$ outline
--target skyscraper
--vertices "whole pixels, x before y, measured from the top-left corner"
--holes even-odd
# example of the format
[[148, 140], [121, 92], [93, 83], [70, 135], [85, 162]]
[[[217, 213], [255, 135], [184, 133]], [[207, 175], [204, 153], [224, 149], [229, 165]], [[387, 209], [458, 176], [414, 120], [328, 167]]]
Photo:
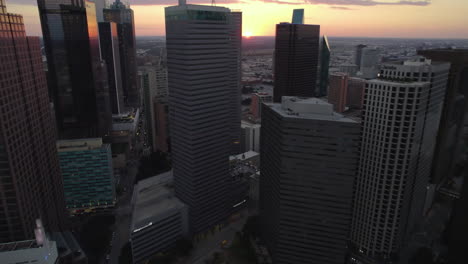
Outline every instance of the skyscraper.
[[5, 2], [0, 0], [0, 85], [1, 89], [0, 98], [0, 242], [16, 241], [34, 238], [35, 219], [41, 218], [48, 230], [59, 231], [66, 226], [66, 217], [62, 183], [57, 154], [55, 150], [55, 128], [48, 98], [46, 78], [43, 68], [39, 37], [26, 37], [22, 15], [7, 13]]
[[190, 230], [192, 234], [203, 232], [222, 221], [227, 215], [227, 184], [229, 180], [229, 158], [232, 136], [231, 126], [225, 123], [232, 120], [232, 89], [236, 89], [234, 77], [239, 72], [237, 68], [238, 48], [234, 43], [240, 43], [232, 35], [240, 25], [238, 15], [223, 7], [184, 4], [186, 1], [180, 1], [178, 6], [165, 7], [167, 55], [171, 144], [175, 190], [176, 195], [189, 207]]
[[348, 78], [347, 96], [346, 103], [347, 107], [354, 109], [362, 109], [363, 107], [364, 96], [365, 88], [365, 80], [363, 79], [351, 77], [352, 78]]
[[105, 62], [107, 67], [107, 77], [109, 88], [109, 93], [111, 109], [113, 114], [119, 114], [123, 109], [124, 105], [123, 100], [123, 93], [120, 58], [119, 42], [116, 23], [112, 22], [99, 22], [99, 31], [100, 49], [102, 58]]
[[423, 214], [423, 210], [429, 178], [436, 137], [441, 114], [449, 68], [449, 64], [436, 63], [423, 59], [417, 59], [400, 62], [384, 64], [380, 73], [380, 79], [368, 81], [365, 94], [361, 152], [356, 184], [351, 238], [352, 262], [357, 263], [386, 263], [395, 260]]
[[229, 83], [228, 90], [232, 93], [230, 103], [231, 110], [230, 111], [231, 117], [229, 121], [231, 137], [231, 154], [234, 155], [240, 153], [241, 143], [240, 145], [241, 129], [241, 75], [242, 71], [241, 67], [242, 53], [241, 55], [242, 39], [242, 12], [238, 11], [231, 11], [231, 21], [232, 25], [230, 28], [230, 40], [229, 42], [231, 46], [230, 60], [230, 64], [232, 68], [230, 78], [231, 76], [231, 81]]
[[464, 124], [467, 116], [468, 108], [468, 102], [466, 98], [468, 98], [468, 49], [436, 49], [434, 50], [422, 50], [417, 53], [435, 61], [441, 61], [450, 62], [451, 64], [445, 97], [445, 101], [439, 131], [433, 164], [431, 181], [436, 184], [440, 183], [449, 176], [452, 176], [455, 163], [461, 159], [457, 154], [458, 148], [462, 145]]
[[334, 105], [334, 111], [341, 113], [345, 111], [347, 103], [348, 74], [337, 72], [339, 73], [334, 73], [330, 75], [330, 83], [328, 99], [330, 103]]
[[294, 24], [286, 23], [281, 23], [276, 25], [275, 53], [274, 68], [275, 83], [274, 90], [274, 102], [281, 102], [281, 96], [299, 96], [310, 97], [316, 95], [317, 72], [318, 62], [320, 31], [320, 25], [314, 25]]
[[259, 212], [261, 233], [275, 264], [304, 264], [341, 264], [345, 262], [346, 247], [350, 226], [354, 179], [359, 157], [358, 150], [360, 138], [360, 123], [334, 112], [332, 105], [316, 98], [283, 97], [282, 104], [264, 105], [261, 135], [261, 149], [260, 205]]
[[378, 65], [380, 62], [380, 53], [379, 49], [366, 47], [361, 50], [361, 58], [359, 70], [361, 73], [362, 78], [369, 79], [375, 78], [377, 77], [378, 69]]
[[357, 45], [356, 48], [355, 59], [355, 63], [358, 67], [358, 69], [360, 68], [361, 64], [362, 53], [362, 49], [366, 48], [368, 46], [361, 44], [359, 45]]
[[321, 48], [320, 59], [320, 84], [318, 94], [318, 96], [326, 96], [329, 83], [329, 70], [331, 51], [327, 36], [323, 36]]
[[66, 0], [38, 0], [39, 11], [44, 40], [44, 44], [47, 57], [49, 94], [52, 99], [56, 116], [59, 138], [105, 137], [109, 132], [111, 124], [111, 113], [108, 96], [109, 92], [104, 67], [100, 60], [99, 40], [94, 3], [87, 0], [70, 1]]
[[138, 89], [137, 78], [136, 55], [135, 27], [133, 10], [128, 6], [118, 0], [117, 0], [108, 8], [104, 9], [104, 20], [108, 22], [115, 22], [117, 25], [121, 66], [121, 72], [124, 97], [124, 102], [130, 106], [138, 106], [140, 101], [140, 93]]

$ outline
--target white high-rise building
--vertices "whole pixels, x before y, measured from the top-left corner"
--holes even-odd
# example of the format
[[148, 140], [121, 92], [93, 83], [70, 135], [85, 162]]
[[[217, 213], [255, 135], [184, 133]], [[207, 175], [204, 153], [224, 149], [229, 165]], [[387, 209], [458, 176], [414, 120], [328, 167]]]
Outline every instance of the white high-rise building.
[[238, 93], [240, 93], [239, 87], [240, 61], [241, 13], [222, 7], [185, 4], [183, 0], [178, 5], [165, 8], [166, 26], [166, 37], [170, 126], [172, 161], [176, 196], [188, 205], [191, 234], [197, 234], [208, 230], [225, 219], [230, 209], [228, 204], [229, 158], [234, 143], [233, 138], [237, 137], [236, 146], [240, 147], [239, 141], [240, 133], [240, 111], [235, 110], [235, 106], [240, 108]]
[[364, 104], [362, 142], [359, 166], [357, 175], [351, 236], [352, 263], [385, 263], [395, 260], [423, 214], [423, 209], [428, 185], [433, 154], [441, 114], [450, 64], [432, 62], [421, 58], [408, 61], [384, 64], [378, 79], [367, 81]]
[[377, 77], [378, 69], [378, 65], [380, 62], [380, 51], [379, 49], [366, 47], [362, 49], [361, 59], [359, 72], [360, 70], [360, 77], [367, 79], [375, 78]]

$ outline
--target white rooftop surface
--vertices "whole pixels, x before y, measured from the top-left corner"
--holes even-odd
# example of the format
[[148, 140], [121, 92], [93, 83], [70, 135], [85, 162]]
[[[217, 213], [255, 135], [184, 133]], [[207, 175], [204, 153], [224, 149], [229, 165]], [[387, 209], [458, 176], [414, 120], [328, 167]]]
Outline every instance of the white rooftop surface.
[[[240, 160], [246, 160], [255, 157], [259, 155], [259, 153], [251, 150], [247, 151], [247, 152], [236, 155], [230, 156], [230, 158], [228, 159], [233, 160], [237, 159]], [[243, 156], [244, 154], [244, 158]]]
[[138, 229], [146, 227], [153, 220], [164, 214], [169, 210], [180, 208], [186, 206], [177, 198], [176, 198], [172, 190], [168, 186], [173, 181], [172, 171], [169, 171], [138, 182], [134, 189], [134, 192], [132, 200], [133, 206], [133, 210], [131, 228], [132, 232]]
[[282, 104], [268, 104], [272, 109], [281, 115], [288, 118], [308, 119], [330, 121], [357, 123], [353, 120], [333, 111], [333, 105], [321, 99], [317, 98], [306, 98], [298, 97], [282, 96]]

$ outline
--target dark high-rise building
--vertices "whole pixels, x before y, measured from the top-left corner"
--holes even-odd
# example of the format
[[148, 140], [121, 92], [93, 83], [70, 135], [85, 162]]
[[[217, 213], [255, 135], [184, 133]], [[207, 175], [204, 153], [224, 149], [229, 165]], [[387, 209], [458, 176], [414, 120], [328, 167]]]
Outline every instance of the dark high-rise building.
[[327, 36], [323, 36], [322, 45], [321, 44], [320, 63], [320, 83], [319, 87], [318, 96], [326, 96], [329, 83], [329, 70], [331, 51]]
[[116, 0], [108, 9], [104, 9], [104, 20], [110, 22], [115, 22], [117, 25], [119, 43], [121, 74], [125, 104], [129, 106], [139, 106], [140, 102], [140, 94], [137, 82], [136, 51], [134, 16], [133, 10], [128, 6], [118, 0]]
[[22, 15], [7, 13], [4, 0], [0, 0], [0, 150], [0, 242], [18, 241], [34, 238], [35, 219], [41, 218], [45, 227], [50, 230], [59, 231], [66, 227], [66, 215], [62, 183], [57, 154], [55, 148], [55, 128], [48, 97], [46, 77], [43, 68], [39, 37], [26, 37]]
[[367, 81], [364, 102], [362, 140], [360, 158], [356, 181], [351, 234], [351, 263], [394, 263], [424, 215], [424, 205], [429, 193], [427, 193], [434, 149], [444, 98], [449, 67], [449, 63], [436, 63], [423, 59], [416, 59], [400, 62], [383, 64], [379, 79]]
[[362, 50], [368, 46], [361, 44], [356, 46], [355, 61], [356, 66], [357, 64], [358, 69], [360, 69], [361, 65], [362, 54]]
[[121, 70], [121, 66], [119, 46], [119, 40], [117, 30], [117, 24], [113, 22], [99, 22], [99, 31], [101, 54], [102, 58], [105, 62], [107, 67], [107, 76], [109, 87], [109, 92], [111, 109], [113, 114], [119, 114], [121, 110], [123, 110], [124, 105], [123, 102], [123, 94]]
[[463, 132], [465, 119], [468, 111], [468, 105], [467, 101], [468, 95], [468, 49], [437, 49], [435, 50], [421, 50], [417, 53], [435, 61], [441, 61], [450, 62], [451, 64], [445, 97], [444, 105], [436, 146], [431, 179], [433, 183], [438, 184], [448, 176], [452, 176], [454, 167], [457, 161], [459, 161], [461, 155], [457, 155], [457, 150], [461, 145], [460, 143], [463, 139]]
[[358, 151], [361, 127], [360, 123], [335, 112], [332, 105], [316, 98], [282, 97], [282, 104], [264, 104], [262, 112], [261, 147], [260, 208], [259, 207], [261, 233], [275, 264], [341, 264], [345, 263], [346, 248], [350, 227], [354, 180], [359, 157]]
[[195, 234], [205, 231], [224, 220], [230, 210], [228, 206], [229, 158], [233, 137], [232, 126], [226, 122], [233, 121], [233, 95], [238, 93], [237, 86], [239, 70], [238, 65], [240, 42], [237, 38], [240, 24], [240, 14], [223, 7], [195, 5], [186, 4], [183, 0], [177, 6], [165, 7], [166, 23], [166, 36], [168, 79], [170, 129], [172, 160], [175, 188], [175, 193], [189, 208], [190, 233]]
[[111, 113], [108, 96], [107, 76], [105, 72], [105, 68], [100, 59], [99, 38], [94, 3], [87, 0], [70, 1], [66, 0], [38, 0], [39, 11], [44, 39], [44, 44], [47, 57], [49, 94], [54, 104], [59, 138], [104, 137], [108, 135], [111, 124]]
[[239, 102], [241, 101], [241, 79], [242, 71], [241, 66], [242, 52], [242, 12], [236, 11], [230, 12], [232, 25], [230, 28], [230, 45], [232, 45], [230, 59], [232, 69], [231, 80], [229, 84], [228, 89], [232, 94], [230, 98], [231, 100], [230, 105], [231, 111], [230, 109], [231, 118], [229, 122], [231, 134], [231, 154], [236, 154], [240, 153], [241, 146], [240, 142], [241, 132], [241, 106]]
[[274, 66], [274, 102], [280, 102], [282, 96], [296, 96], [311, 97], [316, 95], [317, 72], [319, 49], [320, 29], [320, 25], [309, 25], [299, 24], [281, 23], [276, 25], [275, 55]]

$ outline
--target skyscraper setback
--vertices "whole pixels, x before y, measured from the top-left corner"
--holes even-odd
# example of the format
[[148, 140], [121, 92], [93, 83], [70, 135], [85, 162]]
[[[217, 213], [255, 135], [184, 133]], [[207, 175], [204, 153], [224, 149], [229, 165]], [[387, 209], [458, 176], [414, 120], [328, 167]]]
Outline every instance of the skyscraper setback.
[[7, 13], [4, 0], [0, 0], [0, 85], [1, 89], [0, 98], [0, 242], [16, 241], [34, 238], [35, 219], [41, 218], [46, 228], [57, 232], [66, 226], [66, 217], [62, 183], [57, 154], [55, 150], [55, 131], [47, 93], [47, 86], [45, 73], [43, 68], [39, 37], [26, 37], [22, 15]]
[[225, 122], [231, 122], [235, 113], [232, 105], [233, 95], [239, 93], [231, 89], [238, 89], [239, 59], [240, 14], [223, 7], [190, 5], [181, 0], [178, 6], [165, 7], [166, 23], [166, 38], [168, 73], [168, 79], [172, 160], [176, 196], [189, 206], [189, 216], [191, 233], [196, 234], [207, 230], [224, 219], [229, 211], [227, 207], [227, 185], [230, 179], [229, 172], [229, 157], [233, 135], [232, 126]]
[[134, 19], [134, 13], [131, 8], [118, 0], [117, 0], [108, 8], [104, 9], [104, 20], [108, 22], [115, 22], [117, 25], [118, 37], [119, 41], [120, 63], [124, 97], [125, 104], [132, 106], [138, 106], [140, 102], [137, 80], [136, 51], [135, 26]]
[[96, 17], [96, 11], [93, 2], [86, 0], [71, 1], [67, 0], [38, 0], [39, 11], [44, 40], [44, 44], [47, 58], [49, 95], [52, 99], [56, 116], [59, 138], [102, 137], [108, 135], [111, 124], [111, 112], [108, 98], [109, 94], [104, 67], [100, 60], [98, 28]]
[[281, 102], [281, 96], [297, 96], [310, 97], [316, 95], [317, 74], [318, 62], [320, 31], [320, 25], [293, 24], [287, 23], [281, 23], [276, 25], [276, 29], [274, 71], [275, 83], [273, 97], [274, 95], [274, 102]]
[[428, 184], [436, 137], [441, 114], [449, 68], [448, 63], [436, 63], [423, 59], [417, 59], [400, 62], [384, 64], [380, 73], [380, 78], [368, 81], [365, 94], [361, 152], [356, 184], [353, 218], [351, 234], [352, 263], [383, 263], [387, 261], [395, 261], [405, 243], [415, 229], [417, 223], [423, 215], [423, 209]]

